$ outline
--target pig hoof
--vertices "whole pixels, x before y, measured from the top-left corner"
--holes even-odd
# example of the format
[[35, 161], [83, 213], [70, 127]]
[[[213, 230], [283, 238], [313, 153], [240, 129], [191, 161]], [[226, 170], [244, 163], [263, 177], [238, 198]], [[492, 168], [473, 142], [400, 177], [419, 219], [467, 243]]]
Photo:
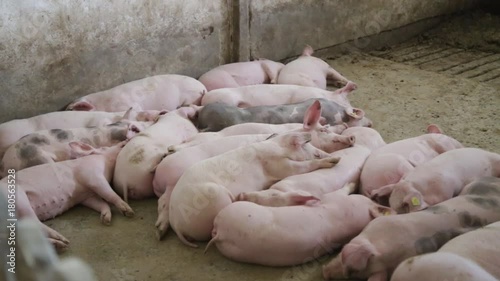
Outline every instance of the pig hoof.
[[246, 201], [246, 195], [245, 193], [241, 193], [237, 195], [235, 199], [235, 201]]
[[333, 158], [329, 158], [323, 159], [322, 167], [326, 168], [330, 168], [335, 166], [340, 160], [340, 158], [338, 157], [331, 157]]
[[169, 152], [166, 154], [172, 154], [176, 152], [178, 150], [174, 147], [176, 146], [171, 145], [173, 146], [169, 146], [167, 151]]
[[134, 217], [135, 214], [133, 210], [131, 208], [127, 210], [124, 210], [123, 213], [126, 217]]
[[101, 220], [102, 224], [107, 225], [107, 226], [111, 225], [111, 213], [103, 213], [105, 214], [101, 214]]
[[60, 253], [64, 251], [68, 248], [69, 241], [63, 241], [56, 239], [52, 238], [48, 238], [49, 242], [53, 245], [58, 253]]

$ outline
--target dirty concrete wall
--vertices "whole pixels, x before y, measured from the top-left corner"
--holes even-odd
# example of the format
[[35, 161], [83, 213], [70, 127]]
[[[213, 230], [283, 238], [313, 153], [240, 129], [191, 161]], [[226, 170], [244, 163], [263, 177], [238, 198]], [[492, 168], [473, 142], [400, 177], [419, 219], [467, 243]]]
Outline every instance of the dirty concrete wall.
[[59, 109], [78, 96], [102, 90], [130, 81], [156, 74], [175, 73], [196, 76], [217, 65], [229, 62], [228, 43], [229, 32], [228, 19], [230, 11], [227, 0], [170, 1], [158, 0], [105, 0], [76, 1], [70, 0], [1, 0], [0, 5], [0, 79], [0, 122], [16, 118], [23, 118]]
[[280, 60], [299, 54], [306, 43], [317, 49], [324, 49], [341, 43], [353, 41], [352, 46], [360, 48], [367, 46], [367, 36], [406, 25], [423, 19], [454, 12], [470, 7], [481, 0], [226, 0], [105, 0], [74, 1], [70, 0], [1, 0], [0, 5], [0, 97], [0, 122], [16, 118], [24, 118], [59, 109], [77, 97], [112, 87], [130, 81], [157, 74], [176, 73], [196, 77], [217, 65], [234, 61], [244, 61], [259, 57]]
[[240, 58], [253, 57], [263, 57], [271, 59], [282, 59], [300, 54], [305, 44], [309, 44], [315, 49], [322, 49], [353, 40], [352, 47], [362, 48], [370, 43], [366, 40], [357, 39], [400, 27], [425, 19], [466, 9], [478, 4], [479, 0], [351, 0], [255, 0], [246, 2], [240, 9], [242, 17], [246, 17], [249, 25], [240, 25], [240, 32], [243, 36], [240, 43]]

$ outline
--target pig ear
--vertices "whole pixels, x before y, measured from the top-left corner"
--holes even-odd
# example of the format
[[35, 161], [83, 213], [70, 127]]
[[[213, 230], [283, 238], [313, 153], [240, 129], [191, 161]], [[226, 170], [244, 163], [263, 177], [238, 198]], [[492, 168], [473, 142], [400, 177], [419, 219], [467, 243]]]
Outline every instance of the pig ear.
[[80, 157], [89, 155], [95, 152], [95, 148], [88, 144], [82, 142], [74, 141], [75, 142], [70, 142], [69, 145], [71, 147], [72, 151]]
[[369, 209], [371, 217], [374, 218], [376, 218], [380, 216], [394, 215], [397, 214], [393, 209], [388, 207], [373, 203], [373, 206]]
[[309, 106], [305, 113], [303, 123], [303, 128], [307, 130], [310, 130], [318, 124], [321, 117], [321, 104], [319, 100], [315, 100], [314, 103]]
[[80, 111], [90, 111], [94, 109], [94, 106], [88, 102], [86, 101], [78, 101], [68, 106], [67, 110]]
[[433, 124], [432, 124], [427, 127], [427, 133], [431, 133], [442, 134], [442, 131], [437, 125]]
[[387, 202], [394, 188], [395, 184], [391, 184], [384, 186], [374, 190], [370, 193], [370, 198], [379, 203], [386, 202]]
[[130, 107], [125, 113], [122, 118], [122, 119], [129, 120], [135, 120], [136, 116], [137, 116], [137, 112], [135, 111], [133, 107]]
[[346, 114], [355, 119], [359, 120], [363, 118], [365, 114], [363, 110], [358, 108], [352, 108], [352, 112], [350, 109], [346, 109]]
[[370, 258], [378, 254], [376, 250], [370, 242], [366, 241], [365, 243], [358, 245], [352, 244], [348, 244], [343, 247], [341, 254], [341, 261], [343, 268], [345, 276], [349, 276], [352, 271], [362, 271], [366, 269]]
[[416, 211], [426, 209], [428, 206], [426, 202], [423, 199], [421, 194], [413, 191], [406, 195], [403, 200], [403, 204], [407, 205], [409, 210], [412, 211]]
[[314, 49], [309, 45], [306, 45], [304, 49], [303, 48], [302, 56], [310, 56], [314, 53]]

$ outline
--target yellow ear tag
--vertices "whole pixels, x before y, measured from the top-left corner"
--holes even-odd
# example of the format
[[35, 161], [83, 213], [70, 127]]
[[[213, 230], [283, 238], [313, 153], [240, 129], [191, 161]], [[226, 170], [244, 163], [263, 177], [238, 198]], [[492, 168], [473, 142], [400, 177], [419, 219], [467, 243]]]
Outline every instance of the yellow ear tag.
[[385, 211], [384, 214], [384, 216], [387, 216], [391, 214], [389, 211]]
[[418, 198], [416, 197], [412, 197], [411, 200], [412, 205], [415, 206], [419, 206], [420, 204], [420, 202]]

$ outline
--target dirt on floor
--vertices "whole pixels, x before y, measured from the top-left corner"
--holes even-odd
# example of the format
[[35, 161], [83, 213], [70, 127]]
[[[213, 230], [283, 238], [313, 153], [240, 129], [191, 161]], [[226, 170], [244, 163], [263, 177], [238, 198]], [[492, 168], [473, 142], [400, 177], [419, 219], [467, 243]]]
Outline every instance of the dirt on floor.
[[[404, 59], [404, 48], [420, 44], [424, 45], [430, 40], [435, 44], [460, 49], [466, 46], [476, 51], [499, 54], [497, 37], [500, 29], [498, 18], [487, 16], [497, 33], [492, 48], [482, 44], [491, 40], [471, 35], [482, 24], [475, 24], [485, 18], [469, 14], [466, 23], [459, 18], [452, 19], [440, 28], [427, 33], [427, 39], [394, 47], [383, 52], [349, 54], [328, 62], [344, 75], [358, 84], [359, 88], [349, 96], [353, 105], [363, 109], [387, 143], [423, 134], [428, 124], [438, 124], [445, 133], [455, 138], [467, 146], [477, 147], [500, 153], [500, 86], [493, 79], [482, 81], [435, 69], [412, 61], [434, 54], [422, 54]], [[124, 218], [115, 208], [112, 226], [101, 225], [98, 214], [82, 207], [78, 207], [46, 223], [71, 240], [70, 249], [61, 256], [77, 256], [88, 262], [94, 269], [99, 279], [111, 281], [156, 280], [299, 280], [322, 280], [321, 266], [330, 260], [328, 256], [297, 267], [274, 268], [233, 262], [220, 255], [215, 247], [203, 253], [205, 242], [196, 249], [187, 247], [181, 243], [173, 232], [169, 232], [164, 241], [158, 241], [155, 236], [155, 223], [157, 215], [157, 200], [152, 200], [130, 202], [137, 215], [133, 218]], [[469, 63], [464, 57], [448, 55], [439, 59], [453, 68]], [[464, 42], [452, 38], [468, 38]], [[478, 45], [470, 42], [479, 39]]]

